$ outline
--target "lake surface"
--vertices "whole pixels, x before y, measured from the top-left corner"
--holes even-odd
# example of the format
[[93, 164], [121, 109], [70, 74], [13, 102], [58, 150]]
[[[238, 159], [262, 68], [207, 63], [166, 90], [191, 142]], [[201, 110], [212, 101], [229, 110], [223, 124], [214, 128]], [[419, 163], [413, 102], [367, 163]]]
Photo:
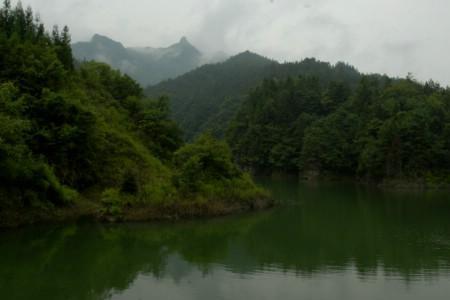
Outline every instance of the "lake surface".
[[288, 180], [281, 181], [261, 180], [262, 184], [271, 189], [274, 195], [282, 204], [274, 210], [207, 221], [192, 221], [175, 224], [153, 224], [42, 226], [0, 233], [0, 299], [66, 300], [101, 299], [243, 299], [247, 300], [258, 299], [384, 299], [450, 299], [450, 198], [447, 192], [385, 192], [340, 184], [309, 185]]

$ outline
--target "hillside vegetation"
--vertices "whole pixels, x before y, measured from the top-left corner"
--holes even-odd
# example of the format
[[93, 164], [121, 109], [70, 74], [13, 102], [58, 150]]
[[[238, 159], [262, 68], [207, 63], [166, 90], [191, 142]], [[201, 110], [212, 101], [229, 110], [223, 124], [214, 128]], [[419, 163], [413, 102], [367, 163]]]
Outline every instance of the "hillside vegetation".
[[332, 81], [324, 85], [320, 78], [307, 76], [277, 80], [266, 80], [251, 92], [232, 123], [227, 137], [237, 161], [243, 166], [258, 172], [278, 172], [301, 173], [307, 176], [329, 176], [350, 177], [385, 183], [395, 180], [405, 180], [422, 185], [433, 186], [450, 183], [450, 90], [441, 87], [433, 81], [422, 84], [410, 77], [403, 79], [394, 79], [376, 75], [363, 76], [355, 88], [342, 81]]
[[321, 83], [326, 84], [334, 80], [341, 80], [353, 87], [357, 84], [361, 76], [357, 70], [347, 64], [341, 63], [333, 65], [310, 58], [296, 63], [279, 63], [250, 52], [245, 52], [231, 58], [223, 63], [206, 65], [175, 79], [166, 81], [146, 89], [146, 94], [153, 97], [168, 95], [171, 99], [171, 106], [174, 120], [184, 129], [186, 137], [189, 141], [205, 131], [211, 131], [216, 137], [224, 137], [227, 128], [242, 104], [248, 93], [266, 78], [285, 78], [289, 76], [315, 76], [321, 78]]
[[[19, 5], [13, 9], [7, 0], [0, 12], [0, 224], [7, 222], [8, 213], [14, 212], [11, 222], [19, 223], [32, 211], [52, 213], [55, 209], [88, 207], [100, 215], [127, 218], [126, 211], [144, 207], [171, 207], [170, 213], [175, 215], [221, 213], [216, 207], [222, 207], [224, 211], [231, 211], [230, 207], [242, 209], [256, 206], [253, 202], [268, 198], [266, 194], [254, 185], [251, 179], [243, 173], [232, 163], [230, 150], [226, 144], [205, 134], [190, 145], [183, 145], [179, 128], [169, 117], [169, 103], [167, 98], [148, 99], [144, 101], [142, 89], [135, 81], [104, 64], [91, 62], [81, 64], [75, 68], [71, 52], [69, 31], [67, 27], [60, 31], [56, 26], [51, 33], [46, 32], [44, 26], [29, 8], [25, 10]], [[160, 214], [152, 217], [163, 218], [168, 212], [161, 208]], [[185, 212], [178, 207], [187, 208], [195, 206], [197, 210]]]

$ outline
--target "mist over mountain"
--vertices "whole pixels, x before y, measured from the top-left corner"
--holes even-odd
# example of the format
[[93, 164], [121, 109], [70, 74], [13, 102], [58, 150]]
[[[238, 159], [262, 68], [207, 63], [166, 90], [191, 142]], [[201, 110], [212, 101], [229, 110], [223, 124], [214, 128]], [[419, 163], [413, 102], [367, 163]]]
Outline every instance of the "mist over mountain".
[[223, 59], [224, 54], [219, 54], [212, 56], [208, 56], [203, 54], [188, 41], [186, 37], [182, 37], [179, 42], [165, 48], [143, 47], [126, 47], [121, 43], [96, 33], [89, 42], [79, 42], [72, 45], [73, 53], [74, 57], [81, 61], [88, 61], [92, 60], [106, 63], [117, 69], [127, 74], [144, 86], [157, 83], [165, 79], [174, 78], [198, 67], [207, 61], [215, 61]]
[[248, 93], [265, 79], [304, 76], [314, 76], [320, 79], [321, 83], [325, 85], [332, 81], [342, 81], [351, 86], [355, 86], [362, 76], [354, 67], [341, 62], [334, 65], [311, 58], [304, 59], [300, 62], [280, 63], [252, 52], [246, 51], [230, 58], [224, 62], [206, 65], [173, 79], [167, 80], [155, 85], [149, 86], [146, 90], [146, 94], [151, 97], [158, 97], [166, 94], [171, 100], [172, 116], [182, 128], [187, 139], [193, 139], [202, 132], [210, 131], [219, 137], [223, 137], [231, 121], [237, 112]]

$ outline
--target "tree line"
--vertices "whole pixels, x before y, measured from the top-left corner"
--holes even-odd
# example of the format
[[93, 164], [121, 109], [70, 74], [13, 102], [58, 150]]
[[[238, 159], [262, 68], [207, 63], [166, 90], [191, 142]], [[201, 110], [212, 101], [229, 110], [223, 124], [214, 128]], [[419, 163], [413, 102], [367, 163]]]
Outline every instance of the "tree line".
[[450, 159], [450, 90], [432, 81], [421, 83], [410, 76], [401, 80], [378, 75], [365, 75], [354, 87], [338, 79], [323, 85], [319, 76], [305, 76], [283, 79], [267, 79], [250, 93], [228, 130], [227, 137], [237, 161], [243, 166], [256, 172], [277, 172], [324, 175], [329, 176], [345, 176], [378, 182], [393, 179], [402, 179], [435, 183], [449, 181]]

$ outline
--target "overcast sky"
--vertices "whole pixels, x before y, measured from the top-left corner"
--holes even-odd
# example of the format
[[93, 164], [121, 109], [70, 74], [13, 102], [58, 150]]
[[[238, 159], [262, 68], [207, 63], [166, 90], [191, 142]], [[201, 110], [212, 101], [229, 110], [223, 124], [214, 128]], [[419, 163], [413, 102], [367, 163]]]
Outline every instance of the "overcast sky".
[[241, 51], [250, 50], [280, 61], [293, 61], [312, 56], [329, 62], [346, 61], [364, 72], [377, 72], [391, 75], [404, 76], [409, 72], [422, 81], [432, 78], [446, 85], [450, 85], [450, 0], [444, 0], [21, 0], [24, 6], [31, 5], [47, 25], [66, 24], [70, 27], [73, 41], [89, 40], [94, 33], [106, 35], [121, 42], [126, 46], [168, 46], [185, 36], [204, 53], [222, 51], [233, 55]]

